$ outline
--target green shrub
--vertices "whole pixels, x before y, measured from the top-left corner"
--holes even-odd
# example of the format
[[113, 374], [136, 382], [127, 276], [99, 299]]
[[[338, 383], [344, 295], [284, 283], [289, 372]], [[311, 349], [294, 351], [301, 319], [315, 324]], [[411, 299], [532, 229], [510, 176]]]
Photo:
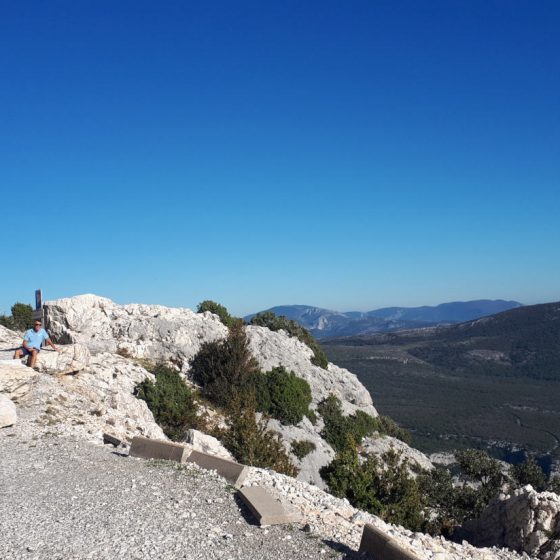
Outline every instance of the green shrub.
[[361, 462], [354, 442], [349, 435], [343, 448], [329, 465], [321, 469], [321, 475], [335, 496], [348, 499], [353, 506], [379, 516], [386, 521], [401, 525], [413, 531], [422, 531], [427, 523], [424, 513], [425, 502], [417, 482], [410, 475], [407, 461], [392, 450], [384, 454], [381, 462], [374, 456], [367, 456], [365, 461]]
[[30, 305], [17, 302], [11, 308], [11, 316], [0, 315], [0, 325], [1, 325], [12, 330], [23, 331], [33, 327], [33, 320], [32, 316], [33, 310]]
[[312, 441], [306, 440], [301, 440], [297, 441], [293, 441], [291, 444], [291, 451], [297, 458], [301, 460], [316, 449], [316, 445]]
[[514, 479], [519, 486], [523, 486], [530, 484], [537, 491], [543, 491], [547, 486], [547, 482], [545, 474], [537, 462], [531, 456], [524, 462], [514, 466], [511, 471]]
[[191, 362], [191, 374], [194, 381], [201, 386], [202, 395], [218, 406], [227, 407], [230, 402], [254, 386], [258, 370], [258, 364], [250, 352], [249, 345], [243, 325], [235, 322], [229, 332], [228, 337], [224, 340], [204, 343]]
[[456, 451], [454, 455], [461, 469], [463, 478], [467, 482], [480, 483], [477, 494], [480, 502], [480, 509], [486, 506], [492, 498], [498, 494], [502, 486], [510, 481], [500, 462], [492, 458], [485, 451], [470, 449]]
[[263, 468], [269, 468], [281, 473], [291, 476], [297, 476], [298, 469], [292, 464], [283, 444], [279, 434], [267, 429], [265, 420], [257, 422], [254, 395], [250, 394], [243, 399], [238, 398], [228, 407], [228, 430], [216, 434], [225, 446], [240, 463]]
[[328, 363], [328, 359], [319, 344], [311, 334], [303, 327], [298, 323], [283, 316], [276, 316], [271, 310], [256, 314], [251, 320], [249, 324], [253, 325], [266, 327], [273, 331], [284, 330], [291, 336], [296, 338], [308, 346], [312, 350], [314, 355], [311, 360], [313, 364], [327, 370]]
[[287, 372], [285, 368], [280, 366], [259, 376], [256, 393], [258, 410], [277, 419], [283, 424], [287, 425], [298, 424], [304, 416], [310, 414], [309, 408], [312, 398], [311, 389], [307, 381], [296, 376], [294, 372]]
[[231, 316], [228, 311], [226, 307], [218, 303], [211, 300], [206, 300], [198, 304], [197, 309], [197, 313], [203, 313], [207, 311], [217, 315], [225, 326], [230, 327], [238, 320], [236, 318]]
[[387, 416], [381, 415], [376, 418], [379, 426], [378, 431], [382, 434], [388, 435], [398, 439], [409, 445], [411, 444], [412, 440], [411, 434], [405, 429], [400, 426], [391, 418]]
[[160, 364], [155, 368], [154, 373], [156, 377], [155, 383], [148, 379], [137, 385], [137, 397], [145, 401], [148, 407], [152, 412], [156, 421], [169, 438], [176, 441], [184, 441], [188, 429], [200, 427], [201, 420], [197, 415], [197, 407], [191, 391], [181, 378], [178, 372]]
[[318, 411], [321, 415], [324, 422], [324, 427], [320, 435], [338, 452], [343, 450], [347, 444], [347, 438], [351, 437], [356, 444], [360, 444], [364, 436], [370, 435], [378, 429], [378, 423], [375, 418], [362, 411], [357, 411], [355, 415], [343, 416], [341, 402], [335, 395], [331, 394], [319, 404]]

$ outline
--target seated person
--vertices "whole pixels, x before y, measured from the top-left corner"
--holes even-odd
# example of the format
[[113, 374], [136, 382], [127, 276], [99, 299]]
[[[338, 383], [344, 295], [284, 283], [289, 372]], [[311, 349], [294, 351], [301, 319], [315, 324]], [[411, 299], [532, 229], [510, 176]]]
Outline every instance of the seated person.
[[37, 356], [41, 349], [42, 344], [45, 340], [55, 351], [59, 351], [53, 343], [52, 343], [46, 330], [42, 328], [42, 321], [38, 319], [34, 321], [34, 327], [25, 332], [22, 347], [16, 350], [14, 356], [15, 360], [28, 355], [27, 366], [34, 368], [36, 362]]

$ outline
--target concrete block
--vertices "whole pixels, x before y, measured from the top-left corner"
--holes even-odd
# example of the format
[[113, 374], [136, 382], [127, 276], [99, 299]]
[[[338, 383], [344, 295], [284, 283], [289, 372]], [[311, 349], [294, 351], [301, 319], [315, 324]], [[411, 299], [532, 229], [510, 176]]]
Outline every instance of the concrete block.
[[269, 525], [286, 524], [294, 522], [299, 519], [296, 515], [288, 513], [280, 502], [277, 500], [262, 487], [254, 486], [244, 488], [239, 491], [239, 495], [255, 517], [260, 525]]
[[103, 433], [103, 440], [104, 444], [110, 444], [116, 447], [118, 447], [122, 445], [123, 444], [122, 440], [119, 439], [112, 435], [107, 433]]
[[192, 462], [205, 469], [210, 470], [215, 470], [219, 475], [223, 477], [231, 484], [239, 488], [248, 474], [247, 467], [232, 461], [198, 451], [193, 449], [185, 461]]
[[392, 538], [382, 531], [370, 524], [365, 524], [359, 550], [360, 553], [367, 553], [372, 558], [376, 560], [418, 560], [418, 557], [412, 552], [405, 549], [396, 543]]
[[129, 456], [138, 457], [148, 459], [158, 459], [174, 461], [181, 463], [185, 462], [190, 450], [183, 445], [166, 441], [149, 439], [141, 436], [134, 436], [130, 447]]

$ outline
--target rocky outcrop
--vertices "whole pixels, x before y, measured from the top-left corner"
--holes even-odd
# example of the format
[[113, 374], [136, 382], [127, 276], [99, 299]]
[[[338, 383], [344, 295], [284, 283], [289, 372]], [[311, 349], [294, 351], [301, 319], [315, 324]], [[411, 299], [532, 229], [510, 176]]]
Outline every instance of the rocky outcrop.
[[[335, 456], [335, 452], [332, 448], [320, 435], [322, 422], [314, 426], [306, 416], [304, 419], [296, 426], [284, 426], [278, 420], [272, 419], [268, 421], [268, 427], [281, 435], [286, 450], [290, 455], [292, 461], [299, 469], [298, 479], [315, 485], [321, 488], [327, 488], [319, 473], [321, 468], [329, 464]], [[294, 455], [291, 448], [292, 443], [298, 441], [309, 441], [315, 445], [315, 449], [307, 455], [301, 459]]]
[[290, 337], [283, 331], [273, 332], [264, 327], [248, 326], [247, 331], [249, 337], [251, 349], [261, 368], [266, 371], [281, 365], [307, 381], [311, 387], [314, 405], [332, 393], [340, 398], [345, 413], [350, 414], [359, 409], [372, 415], [378, 416], [370, 395], [365, 387], [361, 384], [356, 375], [329, 362], [327, 370], [311, 364], [312, 350], [298, 339]]
[[463, 528], [469, 541], [478, 546], [496, 546], [505, 547], [534, 556], [538, 556], [542, 560], [560, 560], [560, 496], [550, 492], [537, 492], [529, 485], [515, 491], [509, 495], [502, 495], [491, 502], [478, 520], [467, 522]]
[[55, 341], [62, 344], [79, 343], [86, 345], [92, 354], [103, 352], [119, 353], [124, 356], [149, 359], [154, 362], [173, 362], [186, 372], [188, 368], [188, 362], [198, 351], [202, 343], [226, 337], [227, 329], [216, 316], [209, 313], [198, 314], [188, 309], [139, 304], [119, 305], [106, 298], [93, 295], [83, 295], [45, 303], [46, 325], [48, 331]]
[[406, 459], [411, 469], [412, 473], [420, 469], [425, 470], [433, 470], [433, 465], [428, 457], [418, 450], [411, 447], [402, 441], [390, 436], [382, 435], [378, 435], [364, 438], [361, 445], [362, 453], [380, 456], [392, 450], [399, 454], [401, 459]]
[[0, 393], [0, 428], [2, 428], [14, 425], [17, 421], [17, 413], [15, 404], [8, 398]]

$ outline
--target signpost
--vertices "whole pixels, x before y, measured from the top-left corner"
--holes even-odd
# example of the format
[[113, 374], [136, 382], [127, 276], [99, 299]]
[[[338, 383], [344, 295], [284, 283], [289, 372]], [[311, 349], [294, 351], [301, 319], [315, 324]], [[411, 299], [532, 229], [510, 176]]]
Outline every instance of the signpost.
[[43, 290], [39, 289], [35, 291], [35, 309], [32, 314], [32, 319], [35, 320], [39, 319], [39, 320], [43, 321], [43, 317], [42, 296], [42, 291]]

